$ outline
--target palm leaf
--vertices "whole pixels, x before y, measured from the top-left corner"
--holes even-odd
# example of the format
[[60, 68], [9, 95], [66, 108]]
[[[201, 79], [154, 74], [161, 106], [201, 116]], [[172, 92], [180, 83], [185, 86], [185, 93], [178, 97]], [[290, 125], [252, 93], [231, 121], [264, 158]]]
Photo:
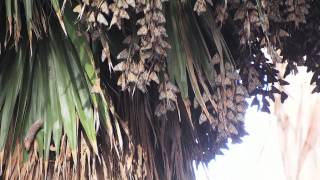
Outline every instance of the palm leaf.
[[[29, 178], [33, 175], [37, 178], [66, 178], [71, 176], [77, 178], [76, 169], [83, 178], [97, 178], [99, 163], [103, 163], [102, 172], [103, 176], [108, 179], [120, 178], [127, 179], [137, 179], [147, 177], [151, 179], [179, 179], [194, 178], [192, 160], [202, 161], [213, 157], [222, 145], [214, 133], [219, 133], [213, 127], [212, 111], [203, 95], [208, 96], [212, 106], [217, 111], [216, 101], [211, 96], [216, 91], [215, 80], [217, 72], [221, 72], [211, 62], [211, 57], [217, 52], [221, 58], [220, 68], [224, 68], [224, 62], [230, 62], [232, 58], [224, 40], [212, 17], [212, 9], [202, 16], [196, 16], [193, 10], [193, 1], [173, 1], [169, 3], [134, 2], [118, 1], [114, 4], [107, 4], [108, 1], [80, 2], [80, 6], [81, 20], [72, 11], [75, 1], [66, 2], [61, 0], [41, 1], [20, 1], [16, 0], [3, 3], [6, 7], [6, 21], [9, 25], [0, 27], [0, 31], [6, 32], [8, 36], [2, 38], [6, 45], [0, 55], [0, 83], [0, 159], [0, 164], [5, 166], [5, 177], [20, 178]], [[170, 80], [178, 85], [180, 94], [171, 94], [171, 98], [175, 100], [176, 113], [167, 113], [160, 117], [154, 117], [154, 106], [159, 103], [158, 86], [150, 81], [143, 81], [147, 86], [147, 93], [135, 92], [129, 95], [128, 92], [122, 92], [116, 84], [119, 73], [107, 68], [112, 66], [121, 48], [128, 48], [136, 52], [129, 55], [134, 66], [143, 60], [143, 70], [147, 72], [146, 77], [140, 73], [136, 78], [154, 78], [162, 84], [168, 72]], [[143, 36], [138, 35], [137, 18], [149, 16], [147, 12], [154, 13], [161, 19], [164, 12], [166, 19], [166, 30], [162, 29], [164, 22], [155, 22], [162, 39], [158, 39], [156, 33], [149, 31]], [[109, 29], [96, 20], [103, 17], [105, 21], [116, 20], [122, 32], [113, 28]], [[198, 121], [199, 111], [204, 113], [209, 122], [201, 125]], [[100, 58], [101, 53], [110, 49], [107, 65]], [[134, 43], [122, 44], [123, 38], [130, 36], [134, 39]], [[193, 99], [200, 104], [199, 110], [190, 105]], [[142, 55], [148, 55], [148, 47], [152, 54], [151, 57], [142, 60]], [[151, 42], [151, 48], [144, 45], [144, 41]], [[130, 11], [137, 6], [145, 10]], [[166, 31], [171, 49], [166, 43]], [[117, 8], [123, 17], [117, 17]], [[177, 92], [176, 87], [171, 84], [172, 88]], [[113, 12], [108, 14], [107, 9]], [[8, 133], [12, 129], [14, 133]], [[188, 118], [189, 122], [184, 122]], [[142, 50], [143, 45], [146, 49]]]

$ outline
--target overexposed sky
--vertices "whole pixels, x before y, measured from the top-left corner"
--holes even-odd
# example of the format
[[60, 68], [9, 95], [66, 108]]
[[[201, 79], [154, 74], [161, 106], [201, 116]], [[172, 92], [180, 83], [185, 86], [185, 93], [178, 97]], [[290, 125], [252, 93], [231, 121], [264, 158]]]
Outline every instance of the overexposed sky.
[[[230, 150], [224, 150], [225, 155], [216, 157], [208, 166], [207, 173], [210, 180], [286, 180], [290, 179], [309, 180], [320, 180], [320, 113], [319, 109], [320, 105], [320, 93], [310, 94], [315, 85], [310, 85], [310, 80], [313, 74], [307, 73], [305, 67], [299, 67], [299, 73], [296, 75], [290, 75], [285, 78], [291, 85], [279, 88], [288, 94], [288, 98], [283, 105], [271, 103], [270, 111], [277, 115], [279, 119], [272, 115], [256, 111], [256, 107], [250, 107], [246, 114], [245, 127], [249, 135], [242, 138], [243, 143], [234, 145], [229, 143]], [[197, 171], [197, 180], [207, 179], [203, 168], [200, 167]], [[278, 65], [280, 70], [284, 71], [285, 65]], [[283, 151], [283, 156], [280, 155]]]
[[[256, 107], [250, 107], [246, 114], [246, 120], [245, 127], [249, 135], [242, 138], [243, 142], [240, 144], [233, 144], [229, 141], [229, 150], [223, 150], [225, 155], [220, 155], [210, 162], [207, 170], [207, 174], [210, 180], [284, 180], [285, 177], [279, 149], [279, 143], [277, 135], [277, 126], [275, 117], [267, 113], [257, 112]], [[197, 179], [202, 180], [207, 179], [204, 168], [200, 167], [196, 172]]]

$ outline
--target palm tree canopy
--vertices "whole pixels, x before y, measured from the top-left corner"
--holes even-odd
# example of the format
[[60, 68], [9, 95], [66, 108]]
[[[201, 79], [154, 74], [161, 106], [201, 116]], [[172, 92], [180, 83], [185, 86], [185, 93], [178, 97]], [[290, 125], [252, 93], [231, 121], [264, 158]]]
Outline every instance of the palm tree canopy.
[[[239, 143], [246, 133], [244, 129], [244, 116], [248, 105], [245, 99], [250, 96], [254, 98], [251, 105], [258, 105], [261, 111], [269, 112], [269, 101], [274, 99], [274, 94], [280, 94], [282, 102], [287, 98], [286, 93], [275, 85], [283, 86], [289, 84], [280, 78], [279, 73], [275, 68], [275, 63], [287, 63], [285, 75], [297, 72], [297, 66], [305, 66], [314, 73], [311, 83], [317, 84], [313, 92], [320, 92], [319, 68], [320, 44], [320, 2], [313, 0], [249, 0], [245, 1], [235, 0], [214, 1], [209, 0], [29, 0], [2, 0], [0, 4], [0, 152], [1, 177], [8, 179], [46, 178], [61, 179], [94, 179], [98, 178], [113, 179], [195, 179], [193, 166], [193, 162], [206, 164], [224, 149], [229, 138], [235, 143]], [[261, 49], [266, 49], [271, 58], [267, 58]], [[262, 101], [258, 101], [258, 96], [262, 96]]]

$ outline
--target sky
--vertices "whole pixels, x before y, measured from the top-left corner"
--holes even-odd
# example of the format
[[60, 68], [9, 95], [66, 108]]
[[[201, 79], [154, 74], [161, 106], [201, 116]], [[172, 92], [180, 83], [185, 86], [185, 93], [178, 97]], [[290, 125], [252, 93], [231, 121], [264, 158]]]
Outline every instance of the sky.
[[[289, 124], [288, 124], [286, 144], [279, 139], [279, 131], [283, 133], [283, 129], [279, 130], [279, 123], [277, 118], [273, 115], [257, 111], [257, 107], [249, 107], [246, 113], [245, 124], [245, 128], [249, 135], [242, 138], [243, 142], [240, 144], [228, 144], [230, 150], [223, 150], [224, 155], [218, 155], [215, 160], [212, 160], [206, 168], [200, 166], [196, 171], [197, 180], [285, 180], [288, 178], [296, 179], [291, 176], [297, 173], [295, 167], [297, 164], [297, 159], [303, 149], [304, 143], [308, 142], [311, 149], [305, 157], [299, 180], [318, 180], [320, 177], [320, 140], [319, 136], [320, 124], [318, 120], [320, 116], [318, 109], [320, 102], [320, 94], [310, 94], [315, 85], [310, 85], [310, 80], [313, 74], [307, 73], [305, 67], [298, 67], [299, 71], [297, 75], [289, 75], [284, 79], [291, 84], [280, 88], [288, 94], [288, 98], [283, 105], [284, 109], [280, 107], [278, 111], [289, 118]], [[285, 146], [289, 148], [286, 152], [286, 160], [281, 155], [281, 149]], [[310, 128], [308, 127], [312, 127], [313, 132], [313, 137], [308, 137]], [[284, 70], [285, 65], [279, 65], [278, 69]], [[313, 118], [318, 123], [311, 124]], [[290, 177], [285, 177], [286, 170]], [[285, 160], [288, 164], [285, 166], [283, 163]], [[263, 51], [268, 58], [265, 48]]]
[[245, 127], [249, 135], [242, 138], [243, 142], [240, 144], [233, 144], [229, 141], [229, 150], [223, 150], [224, 155], [218, 155], [215, 160], [212, 160], [209, 164], [207, 170], [200, 166], [196, 171], [196, 176], [198, 180], [256, 180], [284, 180], [285, 178], [281, 156], [279, 149], [279, 143], [277, 135], [277, 121], [275, 117], [269, 114], [261, 112], [257, 112], [257, 107], [250, 107], [246, 114], [246, 120]]

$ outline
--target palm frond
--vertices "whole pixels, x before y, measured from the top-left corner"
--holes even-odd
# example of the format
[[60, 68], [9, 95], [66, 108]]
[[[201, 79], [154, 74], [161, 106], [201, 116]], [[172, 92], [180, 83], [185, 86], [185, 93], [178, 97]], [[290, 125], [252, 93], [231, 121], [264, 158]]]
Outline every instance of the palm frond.
[[[99, 115], [105, 119], [109, 119], [109, 115], [106, 111], [99, 113], [97, 98], [100, 98], [99, 105], [109, 109], [106, 100], [102, 101], [104, 97], [102, 90], [93, 93], [92, 89], [97, 80], [97, 76], [94, 69], [94, 63], [93, 56], [87, 42], [81, 36], [77, 36], [75, 31], [68, 16], [64, 19], [68, 24], [68, 33], [70, 38], [65, 37], [59, 28], [48, 27], [48, 37], [38, 41], [34, 46], [34, 54], [27, 52], [28, 42], [21, 40], [18, 47], [17, 51], [8, 47], [4, 51], [5, 56], [10, 54], [0, 61], [6, 68], [1, 71], [1, 109], [1, 136], [0, 140], [1, 158], [1, 164], [9, 162], [3, 162], [4, 156], [12, 154], [15, 150], [15, 144], [24, 144], [27, 151], [33, 152], [32, 144], [34, 140], [38, 148], [33, 150], [38, 152], [47, 164], [48, 162], [52, 136], [54, 141], [54, 146], [57, 152], [56, 156], [60, 155], [60, 147], [62, 134], [66, 134], [68, 142], [70, 146], [74, 164], [77, 165], [77, 160], [79, 128], [83, 128], [90, 145], [94, 153], [98, 154], [96, 135], [98, 121], [95, 117]], [[43, 122], [43, 128], [31, 128], [39, 121]], [[14, 130], [12, 134], [8, 132]], [[15, 60], [11, 63], [14, 56]], [[8, 173], [12, 170], [7, 169]], [[35, 138], [32, 134], [36, 134]]]

